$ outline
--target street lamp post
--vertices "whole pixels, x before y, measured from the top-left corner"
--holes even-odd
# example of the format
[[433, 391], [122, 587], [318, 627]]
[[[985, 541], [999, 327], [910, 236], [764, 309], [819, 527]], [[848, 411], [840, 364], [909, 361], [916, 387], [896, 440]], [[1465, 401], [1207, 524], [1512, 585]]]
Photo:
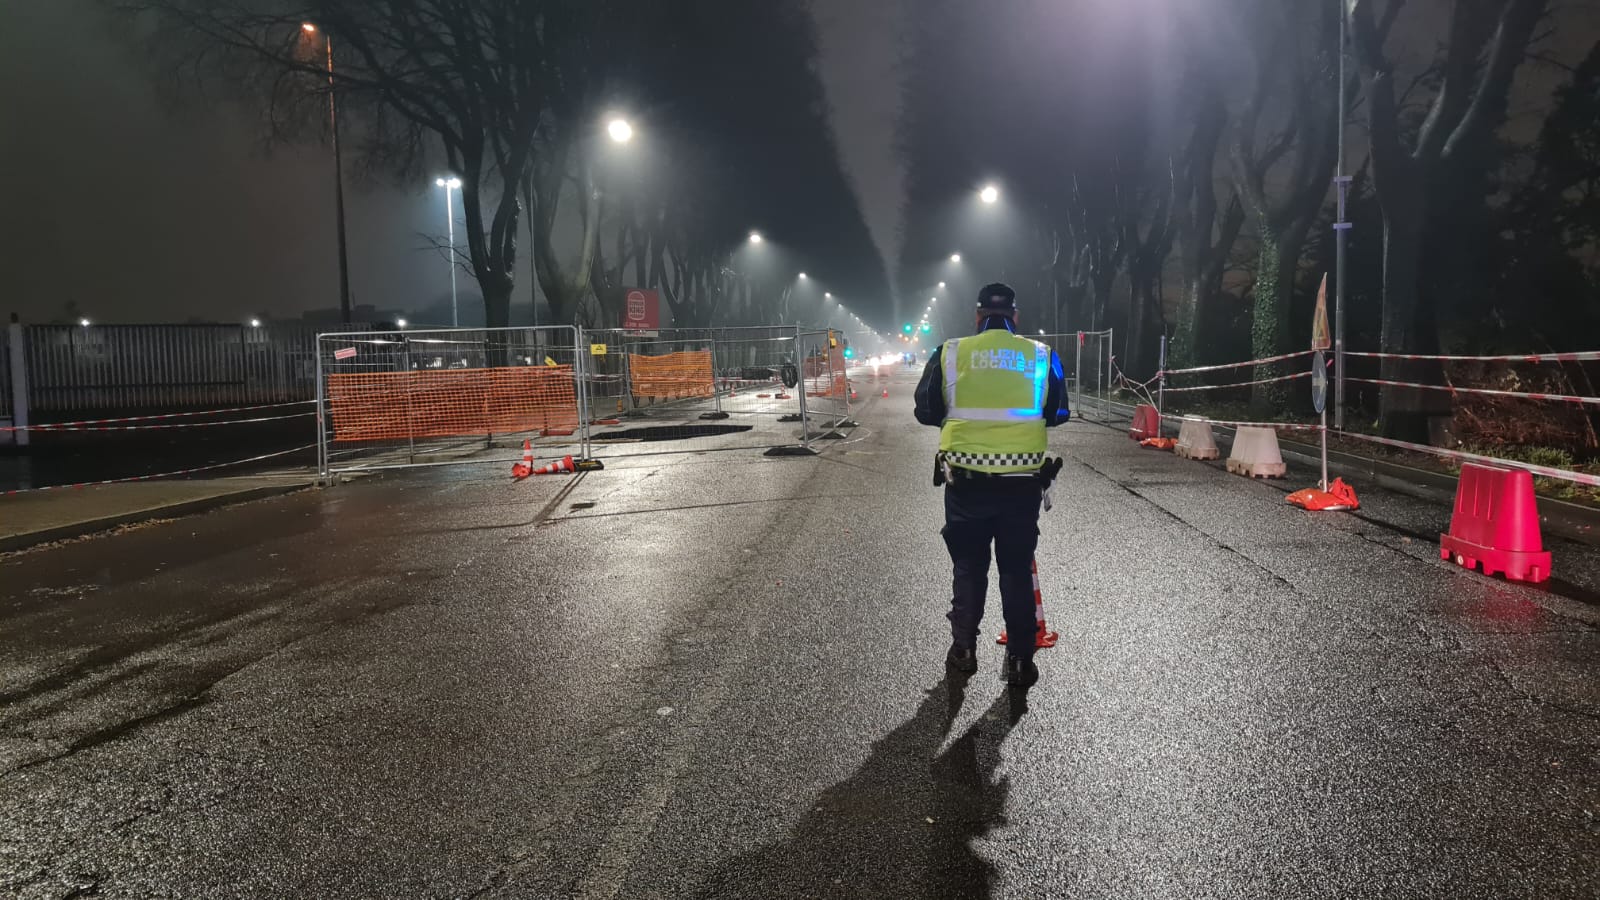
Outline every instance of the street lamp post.
[[[348, 324], [353, 320], [349, 286], [346, 229], [346, 221], [342, 172], [342, 160], [339, 136], [335, 83], [334, 61], [330, 34], [322, 33], [325, 45], [331, 141], [334, 160], [337, 240], [340, 287], [340, 306], [342, 323]], [[305, 34], [317, 34], [318, 28], [310, 23], [303, 23], [301, 27]]]
[[461, 187], [461, 180], [455, 176], [448, 179], [442, 178], [436, 179], [436, 186], [444, 188], [446, 193], [447, 219], [449, 250], [447, 257], [450, 269], [452, 316], [452, 327], [459, 327], [459, 319], [457, 297], [456, 261], [455, 257], [456, 249], [454, 240], [452, 192]]
[[1337, 219], [1333, 226], [1336, 231], [1334, 357], [1335, 364], [1334, 417], [1336, 429], [1343, 430], [1345, 421], [1345, 322], [1344, 318], [1347, 240], [1352, 224], [1346, 218], [1348, 189], [1352, 181], [1351, 176], [1345, 174], [1346, 158], [1345, 150], [1346, 82], [1346, 65], [1349, 13], [1348, 3], [1340, 0], [1339, 76], [1337, 109], [1338, 123], [1337, 131], [1338, 151], [1335, 179], [1338, 194]]

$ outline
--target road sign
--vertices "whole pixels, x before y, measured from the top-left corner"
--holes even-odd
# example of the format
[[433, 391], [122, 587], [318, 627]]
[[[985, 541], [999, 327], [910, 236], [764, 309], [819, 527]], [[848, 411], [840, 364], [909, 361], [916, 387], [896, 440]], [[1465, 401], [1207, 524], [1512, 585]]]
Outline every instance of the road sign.
[[590, 348], [592, 356], [605, 356], [608, 352], [608, 345], [604, 343], [591, 343]]
[[1312, 398], [1315, 410], [1320, 415], [1325, 411], [1328, 383], [1327, 368], [1322, 350], [1318, 349], [1313, 355], [1311, 376]]
[[628, 289], [622, 324], [624, 329], [633, 332], [649, 332], [658, 330], [660, 325], [659, 294], [654, 290]]
[[1313, 327], [1310, 349], [1321, 351], [1331, 349], [1331, 343], [1326, 301], [1327, 297], [1327, 278], [1326, 273], [1320, 285], [1313, 318]]

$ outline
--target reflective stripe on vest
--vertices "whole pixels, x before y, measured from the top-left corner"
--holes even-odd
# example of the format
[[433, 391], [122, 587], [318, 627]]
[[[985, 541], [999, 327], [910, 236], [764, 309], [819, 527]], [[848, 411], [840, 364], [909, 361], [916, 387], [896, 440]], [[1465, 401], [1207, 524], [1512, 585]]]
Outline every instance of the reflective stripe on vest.
[[988, 466], [1024, 466], [1041, 467], [1044, 462], [1045, 454], [968, 454], [951, 451], [946, 453], [947, 461], [954, 465], [969, 467]]

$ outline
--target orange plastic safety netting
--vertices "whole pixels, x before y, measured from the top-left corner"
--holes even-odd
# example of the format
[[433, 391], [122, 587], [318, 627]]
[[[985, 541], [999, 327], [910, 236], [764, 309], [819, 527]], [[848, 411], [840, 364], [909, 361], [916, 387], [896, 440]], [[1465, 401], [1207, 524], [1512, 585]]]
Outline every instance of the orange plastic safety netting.
[[818, 354], [805, 359], [806, 387], [809, 396], [821, 397], [844, 398], [848, 393], [848, 387], [845, 362], [842, 349], [834, 346], [826, 356]]
[[578, 426], [579, 413], [571, 365], [451, 370], [329, 374], [328, 393], [334, 441], [358, 441], [515, 433], [533, 431], [568, 431]]
[[708, 350], [674, 352], [659, 356], [629, 355], [631, 389], [635, 398], [675, 399], [709, 397], [714, 395], [712, 353]]

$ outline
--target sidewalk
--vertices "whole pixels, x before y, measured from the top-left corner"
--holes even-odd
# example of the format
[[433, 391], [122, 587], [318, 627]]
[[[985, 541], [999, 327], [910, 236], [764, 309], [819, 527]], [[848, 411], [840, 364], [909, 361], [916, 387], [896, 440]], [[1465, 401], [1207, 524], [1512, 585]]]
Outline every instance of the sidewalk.
[[48, 542], [98, 532], [133, 522], [192, 514], [226, 505], [292, 492], [312, 485], [315, 477], [308, 472], [206, 479], [134, 482], [20, 494], [0, 498], [0, 552], [12, 551]]

